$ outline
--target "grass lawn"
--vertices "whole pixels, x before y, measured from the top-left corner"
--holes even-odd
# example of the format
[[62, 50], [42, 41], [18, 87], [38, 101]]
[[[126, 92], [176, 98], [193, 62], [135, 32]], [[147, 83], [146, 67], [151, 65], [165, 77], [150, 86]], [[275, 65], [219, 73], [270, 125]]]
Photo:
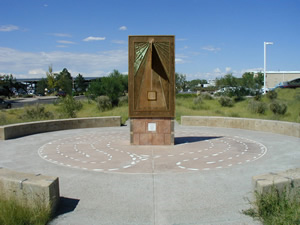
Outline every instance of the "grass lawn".
[[[177, 95], [176, 100], [176, 120], [180, 123], [180, 118], [185, 115], [198, 116], [213, 116], [232, 117], [251, 118], [287, 121], [300, 123], [300, 88], [296, 89], [279, 89], [276, 91], [278, 95], [276, 100], [283, 102], [287, 105], [287, 112], [283, 115], [274, 114], [269, 108], [269, 104], [273, 101], [265, 96], [262, 97], [261, 102], [265, 103], [266, 109], [265, 113], [263, 114], [254, 113], [249, 110], [248, 105], [251, 98], [247, 98], [244, 100], [237, 102], [231, 107], [222, 107], [218, 101], [218, 97], [211, 100], [207, 100], [203, 98], [202, 103], [198, 104], [194, 104], [195, 95]], [[56, 104], [46, 104], [41, 106], [39, 106], [44, 108], [42, 115], [37, 118], [32, 118], [35, 116], [27, 116], [28, 113], [34, 106], [15, 109], [3, 110], [0, 111], [0, 125], [33, 121], [40, 120], [44, 120], [66, 118], [61, 112], [60, 106]], [[113, 116], [122, 116], [122, 123], [124, 124], [128, 118], [128, 105], [117, 107], [107, 111], [101, 112], [98, 109], [95, 101], [89, 100], [81, 100], [82, 108], [76, 112], [76, 117], [90, 117]], [[49, 115], [45, 112], [50, 112], [50, 115]]]

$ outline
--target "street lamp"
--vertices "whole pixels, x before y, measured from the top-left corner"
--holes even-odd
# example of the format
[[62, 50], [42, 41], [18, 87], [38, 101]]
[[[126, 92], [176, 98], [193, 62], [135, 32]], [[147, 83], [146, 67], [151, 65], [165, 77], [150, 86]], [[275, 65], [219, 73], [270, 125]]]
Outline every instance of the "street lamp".
[[264, 42], [264, 94], [266, 94], [266, 46], [269, 45], [273, 45], [273, 42]]

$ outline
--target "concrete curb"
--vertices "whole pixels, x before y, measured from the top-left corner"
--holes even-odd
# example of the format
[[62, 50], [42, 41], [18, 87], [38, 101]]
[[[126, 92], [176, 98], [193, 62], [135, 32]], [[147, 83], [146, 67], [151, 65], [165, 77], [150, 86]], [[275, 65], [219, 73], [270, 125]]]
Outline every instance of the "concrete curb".
[[282, 193], [284, 191], [290, 192], [293, 194], [292, 195], [300, 191], [300, 168], [295, 168], [297, 169], [291, 169], [283, 172], [277, 173], [272, 173], [255, 176], [252, 177], [252, 182], [254, 191], [256, 191], [261, 194], [269, 193], [272, 189], [273, 184], [274, 185], [278, 191]]
[[236, 128], [250, 130], [268, 132], [297, 137], [300, 138], [300, 123], [285, 122], [279, 121], [267, 120], [253, 119], [243, 118], [221, 117], [197, 116], [181, 116], [181, 124], [187, 126], [200, 126], [217, 127]]
[[3, 196], [5, 198], [12, 198], [20, 203], [24, 203], [28, 206], [34, 206], [41, 203], [49, 207], [53, 213], [58, 206], [60, 197], [59, 190], [59, 181], [58, 177], [54, 177], [46, 176], [38, 174], [37, 175], [25, 173], [18, 172], [4, 168], [0, 168], [0, 196]]
[[4, 126], [0, 126], [0, 140], [5, 140], [24, 136], [39, 133], [55, 131], [71, 129], [87, 128], [106, 127], [117, 127], [121, 126], [121, 116], [112, 116], [110, 117], [99, 117], [81, 118], [69, 119], [55, 120], [41, 121], [25, 123], [13, 124]]

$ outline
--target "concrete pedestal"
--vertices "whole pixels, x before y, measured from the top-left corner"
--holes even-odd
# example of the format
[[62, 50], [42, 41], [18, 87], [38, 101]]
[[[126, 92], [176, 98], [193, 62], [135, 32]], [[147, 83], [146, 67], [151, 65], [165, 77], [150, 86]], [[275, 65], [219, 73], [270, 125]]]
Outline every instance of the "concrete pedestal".
[[174, 145], [174, 118], [130, 118], [130, 140], [131, 144], [136, 145]]

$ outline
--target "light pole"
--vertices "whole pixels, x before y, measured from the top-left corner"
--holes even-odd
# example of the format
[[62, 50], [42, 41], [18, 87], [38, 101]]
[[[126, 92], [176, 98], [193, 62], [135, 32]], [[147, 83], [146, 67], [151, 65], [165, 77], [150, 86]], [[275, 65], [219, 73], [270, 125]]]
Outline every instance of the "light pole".
[[273, 45], [273, 42], [264, 42], [264, 94], [266, 94], [266, 46], [269, 45]]

